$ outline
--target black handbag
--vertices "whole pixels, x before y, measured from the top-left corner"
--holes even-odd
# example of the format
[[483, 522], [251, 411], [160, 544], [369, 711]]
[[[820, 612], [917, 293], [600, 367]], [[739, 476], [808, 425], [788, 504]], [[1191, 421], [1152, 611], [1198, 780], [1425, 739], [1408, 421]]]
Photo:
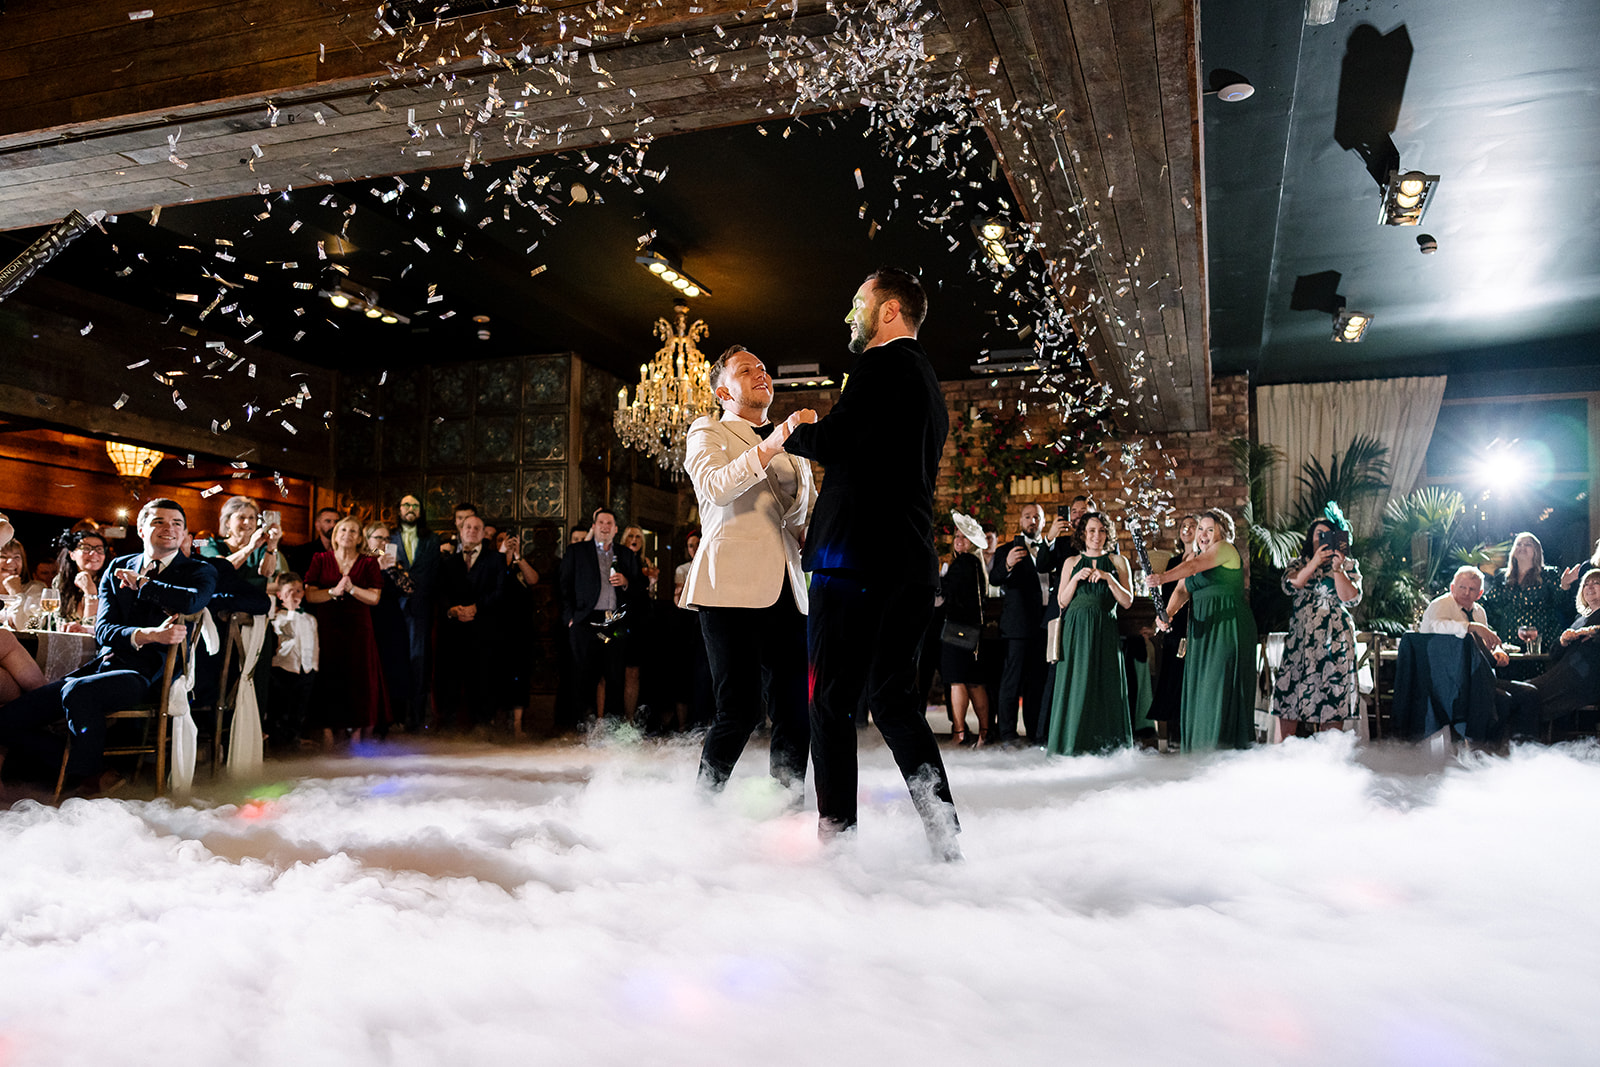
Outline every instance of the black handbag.
[[978, 648], [981, 626], [969, 623], [965, 624], [947, 620], [943, 625], [940, 636], [942, 643], [957, 649], [970, 652]]
[[980, 623], [961, 623], [947, 620], [943, 624], [940, 636], [942, 643], [958, 650], [975, 653], [978, 648], [982, 630], [983, 596], [983, 583], [980, 565], [979, 569], [978, 590], [979, 596], [978, 603]]

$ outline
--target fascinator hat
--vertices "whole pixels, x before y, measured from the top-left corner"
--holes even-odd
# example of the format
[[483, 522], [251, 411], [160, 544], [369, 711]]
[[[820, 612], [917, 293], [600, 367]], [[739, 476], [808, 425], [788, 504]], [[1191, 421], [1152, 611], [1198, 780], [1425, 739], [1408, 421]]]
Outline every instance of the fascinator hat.
[[952, 510], [950, 514], [956, 529], [977, 548], [983, 548], [986, 544], [986, 535], [980, 523], [972, 516]]
[[1333, 501], [1327, 501], [1323, 515], [1325, 519], [1347, 535], [1351, 534], [1351, 525], [1337, 503]]

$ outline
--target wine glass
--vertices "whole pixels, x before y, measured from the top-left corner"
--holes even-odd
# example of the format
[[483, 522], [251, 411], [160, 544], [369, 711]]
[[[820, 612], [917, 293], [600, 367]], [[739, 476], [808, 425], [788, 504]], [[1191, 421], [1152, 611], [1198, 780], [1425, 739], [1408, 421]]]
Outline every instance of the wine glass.
[[61, 605], [60, 592], [52, 588], [48, 588], [41, 592], [40, 609], [42, 615], [41, 628], [56, 629]]

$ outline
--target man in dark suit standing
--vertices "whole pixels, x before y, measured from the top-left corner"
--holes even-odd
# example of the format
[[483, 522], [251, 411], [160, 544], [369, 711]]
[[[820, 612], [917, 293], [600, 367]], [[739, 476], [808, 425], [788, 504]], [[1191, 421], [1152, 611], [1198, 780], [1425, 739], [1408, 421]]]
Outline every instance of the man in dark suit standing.
[[917, 687], [917, 651], [934, 608], [939, 562], [933, 539], [933, 494], [949, 421], [940, 383], [916, 337], [928, 304], [921, 282], [905, 271], [882, 267], [858, 289], [847, 321], [852, 327], [851, 350], [859, 354], [830, 413], [819, 421], [810, 410], [797, 413], [784, 450], [824, 464], [825, 476], [805, 544], [804, 567], [812, 573], [807, 632], [812, 687], [811, 726], [820, 833], [825, 839], [856, 825], [858, 774], [854, 713], [863, 696], [908, 785], [937, 857], [959, 859], [958, 824], [945, 769]]
[[411, 577], [413, 592], [399, 599], [407, 630], [410, 683], [400, 717], [409, 733], [419, 732], [428, 721], [428, 691], [435, 583], [441, 559], [439, 538], [429, 530], [422, 503], [416, 496], [407, 493], [398, 504], [399, 526], [391, 533], [390, 542], [396, 545], [397, 559]]
[[66, 779], [82, 792], [96, 794], [108, 788], [115, 774], [103, 771], [106, 713], [145, 702], [163, 674], [167, 647], [184, 641], [188, 630], [178, 617], [198, 612], [206, 605], [216, 587], [217, 570], [180, 552], [187, 520], [181, 504], [165, 498], [146, 503], [137, 515], [136, 528], [143, 541], [143, 552], [118, 558], [104, 569], [99, 589], [100, 607], [95, 633], [100, 657], [61, 681], [41, 687], [0, 709], [0, 747], [26, 750], [42, 768], [60, 757], [60, 745], [45, 729], [65, 715], [71, 737]]
[[643, 597], [646, 587], [636, 555], [625, 546], [615, 543], [617, 528], [615, 513], [603, 507], [594, 516], [589, 539], [571, 544], [561, 559], [559, 578], [562, 612], [574, 658], [577, 683], [577, 707], [585, 714], [596, 708], [596, 687], [603, 676], [606, 686], [604, 713], [619, 721], [624, 715], [623, 691], [625, 672], [624, 651], [627, 638], [624, 622], [606, 624], [607, 613], [632, 609]]
[[1047, 677], [1045, 626], [1060, 613], [1054, 593], [1060, 567], [1070, 555], [1058, 555], [1053, 549], [1068, 547], [1060, 536], [1066, 532], [1067, 520], [1057, 517], [1047, 538], [1040, 538], [1044, 510], [1034, 502], [1023, 505], [1017, 537], [997, 553], [990, 569], [990, 583], [1004, 590], [1000, 628], [1006, 647], [998, 702], [993, 716], [992, 739], [996, 744], [1018, 742], [1018, 702], [1021, 698], [1022, 723], [1031, 744], [1042, 745], [1048, 724], [1040, 722]]
[[458, 551], [444, 557], [439, 569], [439, 594], [444, 613], [440, 631], [441, 668], [438, 677], [441, 722], [462, 729], [488, 724], [496, 712], [523, 703], [514, 693], [516, 681], [527, 677], [511, 660], [523, 657], [525, 651], [509, 648], [510, 610], [522, 592], [509, 557], [484, 542], [484, 523], [477, 515], [466, 516], [460, 527]]
[[318, 510], [314, 517], [312, 538], [304, 544], [283, 548], [283, 558], [289, 569], [304, 575], [309, 569], [312, 558], [319, 552], [333, 552], [331, 533], [341, 514], [336, 508], [324, 507]]

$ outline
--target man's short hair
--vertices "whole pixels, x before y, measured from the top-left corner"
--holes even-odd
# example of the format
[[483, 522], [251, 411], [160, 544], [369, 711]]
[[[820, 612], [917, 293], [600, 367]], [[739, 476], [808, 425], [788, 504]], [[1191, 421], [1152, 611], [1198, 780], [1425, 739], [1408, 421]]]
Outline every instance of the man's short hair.
[[884, 266], [879, 269], [867, 278], [874, 283], [881, 303], [890, 299], [898, 301], [901, 313], [913, 333], [919, 329], [926, 315], [928, 304], [926, 292], [920, 281], [912, 274], [902, 269]]
[[591, 529], [592, 523], [580, 521], [572, 526], [568, 536], [572, 533], [583, 533], [587, 534]]
[[708, 370], [708, 381], [713, 393], [720, 386], [722, 378], [732, 357], [740, 353], [749, 352], [743, 346], [735, 344], [726, 349], [710, 366]]
[[605, 506], [600, 506], [595, 509], [593, 513], [593, 519], [597, 520], [600, 515], [605, 514], [610, 515], [615, 524], [617, 521], [617, 515], [613, 510]]
[[174, 500], [167, 498], [158, 498], [149, 501], [142, 506], [136, 517], [135, 528], [137, 529], [143, 526], [148, 517], [152, 515], [155, 510], [161, 509], [176, 510], [182, 515], [187, 528], [187, 518], [185, 510], [181, 504]]
[[1073, 497], [1071, 503], [1075, 504], [1079, 502], [1088, 502], [1088, 496], [1080, 494]]
[[326, 506], [318, 509], [314, 516], [314, 520], [325, 513], [331, 513], [342, 517], [344, 513], [338, 509], [330, 506]]
[[1469, 564], [1465, 564], [1458, 567], [1452, 576], [1451, 585], [1453, 585], [1456, 578], [1469, 574], [1475, 577], [1481, 586], [1485, 584], [1483, 571], [1479, 567]]
[[466, 511], [476, 515], [479, 511], [474, 503], [462, 501], [456, 504], [454, 508], [454, 512], [459, 512]]

